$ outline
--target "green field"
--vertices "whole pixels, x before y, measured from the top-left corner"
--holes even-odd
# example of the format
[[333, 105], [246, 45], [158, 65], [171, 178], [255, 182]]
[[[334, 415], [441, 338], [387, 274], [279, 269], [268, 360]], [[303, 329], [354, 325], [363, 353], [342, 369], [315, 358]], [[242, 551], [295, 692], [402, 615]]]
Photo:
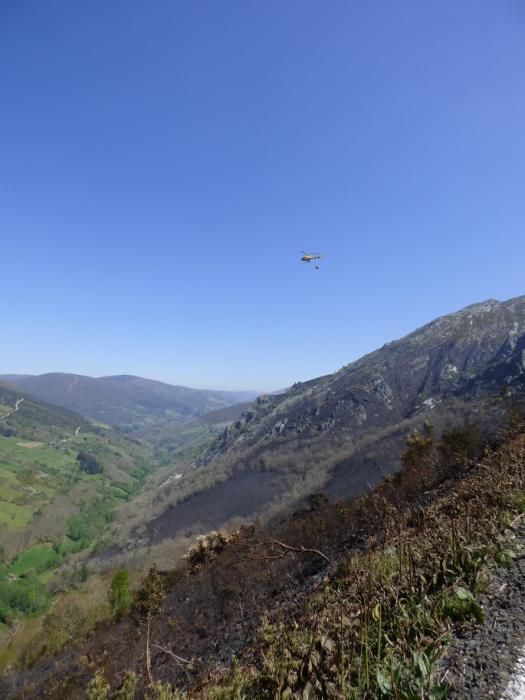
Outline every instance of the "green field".
[[69, 411], [37, 401], [0, 383], [0, 552], [8, 566], [14, 566], [10, 574], [24, 576], [25, 570], [41, 572], [50, 568], [55, 554], [62, 561], [71, 555], [95, 544], [112, 520], [115, 507], [141, 492], [147, 474], [163, 464], [165, 450], [153, 448], [102, 424], [96, 425]]
[[70, 449], [60, 449], [44, 445], [31, 448], [23, 446], [23, 441], [16, 437], [0, 437], [0, 524], [8, 528], [19, 528], [27, 526], [36, 512], [44, 508], [51, 503], [56, 494], [65, 491], [80, 478], [80, 471], [76, 459], [76, 453]]
[[57, 563], [58, 556], [55, 550], [49, 545], [36, 545], [21, 553], [15, 560], [10, 567], [9, 571], [17, 576], [21, 576], [26, 574], [32, 570], [38, 573], [44, 572]]
[[135, 497], [142, 491], [146, 477], [154, 470], [171, 462], [171, 445], [154, 447], [102, 424], [94, 424], [73, 413], [21, 396], [0, 383], [0, 639], [0, 668], [16, 661], [18, 651], [39, 630], [53, 605], [76, 589], [89, 574], [86, 566], [62, 566], [84, 550], [111, 544], [110, 526], [117, 506]]
[[[119, 503], [139, 493], [145, 477], [156, 465], [148, 449], [116, 434], [114, 440], [120, 440], [120, 444], [112, 442], [114, 430], [100, 433], [81, 434], [50, 444], [38, 444], [16, 437], [0, 437], [0, 527], [11, 529], [27, 527], [35, 516], [44, 512], [62, 494], [71, 494], [73, 500], [76, 496], [84, 501], [100, 496]], [[98, 459], [103, 467], [100, 475], [90, 475], [81, 470], [77, 457], [79, 450], [87, 451]], [[0, 529], [0, 545], [2, 534]]]

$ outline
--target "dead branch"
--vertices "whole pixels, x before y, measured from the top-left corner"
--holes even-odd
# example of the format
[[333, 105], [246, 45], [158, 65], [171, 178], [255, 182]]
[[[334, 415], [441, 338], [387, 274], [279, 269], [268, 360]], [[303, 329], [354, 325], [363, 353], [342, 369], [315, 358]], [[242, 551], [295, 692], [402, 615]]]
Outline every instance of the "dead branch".
[[190, 675], [186, 669], [182, 664], [184, 663], [189, 664], [192, 662], [177, 655], [170, 650], [157, 644], [151, 644], [151, 646], [156, 648], [172, 657], [179, 666], [184, 672], [189, 680], [191, 680]]
[[516, 516], [512, 521], [509, 526], [510, 528], [514, 528], [515, 526], [519, 521], [521, 519], [525, 517], [525, 511]]
[[272, 540], [268, 543], [279, 546], [287, 552], [306, 553], [316, 554], [318, 556], [322, 558], [328, 563], [330, 563], [330, 560], [324, 553], [317, 549], [311, 548], [305, 548], [304, 546], [296, 547], [289, 545], [278, 540]]
[[147, 626], [146, 649], [146, 665], [148, 680], [151, 686], [153, 682], [151, 667], [150, 641], [150, 615], [148, 615]]

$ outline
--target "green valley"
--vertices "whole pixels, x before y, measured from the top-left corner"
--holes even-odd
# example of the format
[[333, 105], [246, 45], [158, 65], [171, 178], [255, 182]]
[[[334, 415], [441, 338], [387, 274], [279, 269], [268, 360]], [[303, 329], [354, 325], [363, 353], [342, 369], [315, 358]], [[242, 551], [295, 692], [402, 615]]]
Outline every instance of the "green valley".
[[[166, 452], [141, 443], [110, 427], [92, 423], [72, 412], [42, 403], [0, 384], [0, 635], [5, 635], [13, 628], [19, 631], [21, 619], [44, 613], [55, 599], [65, 594], [72, 581], [80, 582], [87, 577], [87, 569], [78, 559], [78, 554], [106, 544], [107, 525], [113, 520], [115, 507], [141, 493], [147, 475], [166, 462]], [[7, 653], [0, 642], [0, 666], [12, 660], [13, 653]]]

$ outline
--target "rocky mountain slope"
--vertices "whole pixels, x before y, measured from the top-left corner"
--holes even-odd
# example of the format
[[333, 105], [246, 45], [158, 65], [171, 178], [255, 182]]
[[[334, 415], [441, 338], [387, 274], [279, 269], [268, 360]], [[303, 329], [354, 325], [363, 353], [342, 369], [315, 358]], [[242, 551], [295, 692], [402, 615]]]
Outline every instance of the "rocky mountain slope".
[[[381, 445], [387, 438], [403, 438], [407, 424], [427, 418], [439, 423], [450, 419], [451, 412], [476, 413], [494, 397], [519, 393], [525, 388], [525, 296], [503, 302], [490, 300], [437, 319], [398, 341], [393, 342], [330, 375], [295, 385], [283, 395], [261, 397], [233, 426], [229, 426], [198, 461], [210, 469], [218, 458], [229, 456], [246, 464], [282, 465], [302, 454], [305, 463], [318, 460], [320, 453], [331, 462], [331, 478], [337, 477], [336, 491], [343, 485], [345, 472], [355, 470], [356, 458], [369, 459], [369, 473], [362, 475], [372, 483], [397, 465], [385, 462], [384, 449], [371, 449], [371, 444]], [[351, 495], [353, 481], [347, 481], [344, 495]], [[368, 471], [362, 462], [360, 471]]]
[[[504, 408], [525, 393], [525, 296], [504, 302], [489, 300], [436, 320], [329, 375], [295, 385], [282, 394], [261, 396], [233, 423], [227, 426], [190, 465], [174, 467], [173, 475], [166, 474], [142, 517], [139, 503], [134, 504], [134, 511], [127, 514], [118, 539], [132, 552], [139, 540], [146, 543], [206, 531], [205, 514], [198, 504], [214, 502], [214, 528], [237, 516], [270, 518], [291, 508], [301, 508], [309, 494], [322, 491], [331, 498], [349, 498], [365, 492], [401, 466], [399, 460], [408, 432], [430, 420], [438, 430], [470, 420], [494, 433], [502, 419]], [[250, 514], [244, 508], [247, 490], [253, 490], [255, 483], [258, 496]], [[201, 525], [189, 528], [187, 514], [191, 510]]]
[[160, 422], [178, 424], [215, 409], [224, 408], [256, 397], [248, 392], [229, 392], [200, 390], [177, 386], [129, 375], [124, 375], [95, 378], [86, 376], [62, 373], [50, 373], [41, 375], [3, 375], [0, 379], [41, 400], [70, 409], [90, 419], [127, 430], [139, 430]]
[[[438, 545], [449, 546], [450, 512], [465, 514], [465, 536], [485, 517], [487, 529], [475, 547], [501, 547], [499, 531], [503, 505], [513, 523], [520, 511], [523, 486], [523, 430], [505, 454], [480, 465], [464, 488], [452, 492], [445, 479], [460, 477], [474, 462], [457, 454], [457, 449], [482, 455], [490, 435], [498, 432], [508, 408], [525, 397], [525, 296], [505, 302], [488, 301], [439, 319], [330, 375], [296, 385], [280, 395], [260, 397], [191, 464], [166, 465], [154, 487], [121, 507], [112, 527], [113, 547], [85, 560], [92, 571], [118, 554], [118, 562], [132, 561], [139, 550], [165, 547], [161, 567], [170, 568], [180, 543], [201, 532], [261, 516], [268, 521], [264, 530], [241, 529], [241, 538], [228, 550], [231, 556], [220, 571], [196, 566], [183, 581], [176, 573], [169, 580], [175, 583], [163, 610], [169, 610], [169, 623], [161, 616], [153, 628], [157, 646], [154, 678], [186, 687], [193, 667], [188, 666], [183, 679], [174, 677], [170, 653], [180, 654], [185, 659], [214, 659], [211, 665], [202, 664], [190, 684], [200, 682], [235, 654], [249, 665], [254, 663], [250, 642], [266, 612], [274, 609], [277, 596], [284, 619], [296, 601], [289, 591], [290, 575], [298, 578], [301, 596], [323, 581], [316, 574], [332, 576], [333, 569], [321, 571], [328, 559], [332, 568], [344, 556], [361, 552], [363, 532], [377, 519], [378, 571], [389, 575], [398, 569], [382, 567], [385, 540], [381, 533], [388, 515], [393, 539], [399, 536], [399, 517], [384, 506], [384, 492], [396, 508], [416, 495], [430, 510], [421, 521], [406, 512], [406, 542], [414, 536], [428, 559], [423, 575], [434, 582], [435, 567], [452, 551], [434, 558]], [[116, 628], [101, 629], [85, 649], [65, 652], [62, 669], [72, 669], [79, 694], [100, 667], [116, 687], [123, 682], [122, 669], [134, 668], [127, 656], [131, 629], [138, 630], [132, 653], [138, 674], [144, 671], [144, 627], [127, 618]], [[414, 429], [422, 430], [414, 449], [412, 469], [384, 482], [374, 494], [371, 488], [399, 467], [407, 436]], [[463, 606], [464, 584], [475, 589], [469, 566], [444, 585], [442, 596], [459, 589], [459, 601], [442, 598], [445, 605]], [[335, 637], [321, 633], [316, 653], [328, 663], [320, 670], [319, 683], [330, 683]], [[45, 661], [33, 674], [11, 679], [13, 695], [34, 683], [41, 698], [41, 680], [50, 668]], [[359, 600], [356, 578], [342, 572], [349, 600]], [[303, 643], [286, 629], [276, 648], [278, 652], [290, 637], [300, 656]], [[20, 415], [19, 395], [13, 395], [3, 411], [14, 410], [5, 423]], [[409, 591], [413, 589], [411, 568], [399, 566]], [[328, 600], [334, 611], [334, 631], [340, 623], [340, 602]], [[119, 662], [113, 667], [106, 663], [107, 639], [111, 639], [111, 658]], [[429, 486], [437, 486], [438, 510], [433, 509]], [[306, 510], [307, 496], [323, 490], [331, 499], [315, 496]], [[246, 568], [233, 574], [240, 593], [230, 580], [236, 561]], [[368, 496], [345, 505], [340, 501], [366, 492]], [[430, 646], [421, 657], [424, 668], [434, 652]], [[350, 657], [359, 659], [359, 632]], [[115, 639], [123, 639], [119, 659], [115, 653]], [[197, 564], [209, 555], [196, 549]], [[371, 616], [377, 615], [376, 601], [370, 601]], [[440, 536], [434, 532], [436, 522], [445, 528]], [[295, 515], [283, 519], [283, 511], [294, 509]], [[418, 678], [419, 661], [409, 683]], [[248, 587], [248, 571], [257, 575]], [[358, 683], [371, 683], [368, 672]], [[170, 649], [175, 629], [177, 649]], [[213, 610], [205, 607], [217, 595]], [[322, 639], [333, 639], [325, 650]], [[85, 669], [77, 659], [89, 659]], [[357, 610], [348, 619], [361, 619]], [[391, 559], [398, 562], [404, 548]], [[302, 619], [297, 629], [310, 625]], [[442, 640], [441, 621], [436, 632]], [[406, 683], [400, 670], [399, 684]], [[384, 683], [381, 674], [373, 682]], [[388, 659], [383, 668], [393, 669]], [[432, 455], [424, 453], [430, 443]]]

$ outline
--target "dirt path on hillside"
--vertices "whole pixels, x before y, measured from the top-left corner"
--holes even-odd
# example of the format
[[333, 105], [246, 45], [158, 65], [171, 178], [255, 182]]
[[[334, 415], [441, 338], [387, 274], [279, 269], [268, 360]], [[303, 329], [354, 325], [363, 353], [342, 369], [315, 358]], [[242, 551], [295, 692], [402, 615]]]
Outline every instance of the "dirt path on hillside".
[[18, 411], [19, 409], [20, 404], [24, 401], [24, 397], [16, 400], [14, 409], [2, 417], [2, 421], [6, 419], [14, 413]]
[[480, 598], [485, 617], [483, 625], [467, 630], [452, 643], [443, 662], [444, 680], [451, 686], [447, 697], [456, 700], [491, 698], [499, 700], [525, 700], [525, 663], [523, 659], [525, 646], [525, 524], [522, 518], [513, 549], [517, 554], [515, 563], [508, 569], [501, 568], [492, 574], [486, 591]]
[[70, 393], [73, 388], [77, 383], [79, 379], [78, 375], [77, 377], [76, 375], [73, 380], [67, 388], [66, 392], [66, 396]]

